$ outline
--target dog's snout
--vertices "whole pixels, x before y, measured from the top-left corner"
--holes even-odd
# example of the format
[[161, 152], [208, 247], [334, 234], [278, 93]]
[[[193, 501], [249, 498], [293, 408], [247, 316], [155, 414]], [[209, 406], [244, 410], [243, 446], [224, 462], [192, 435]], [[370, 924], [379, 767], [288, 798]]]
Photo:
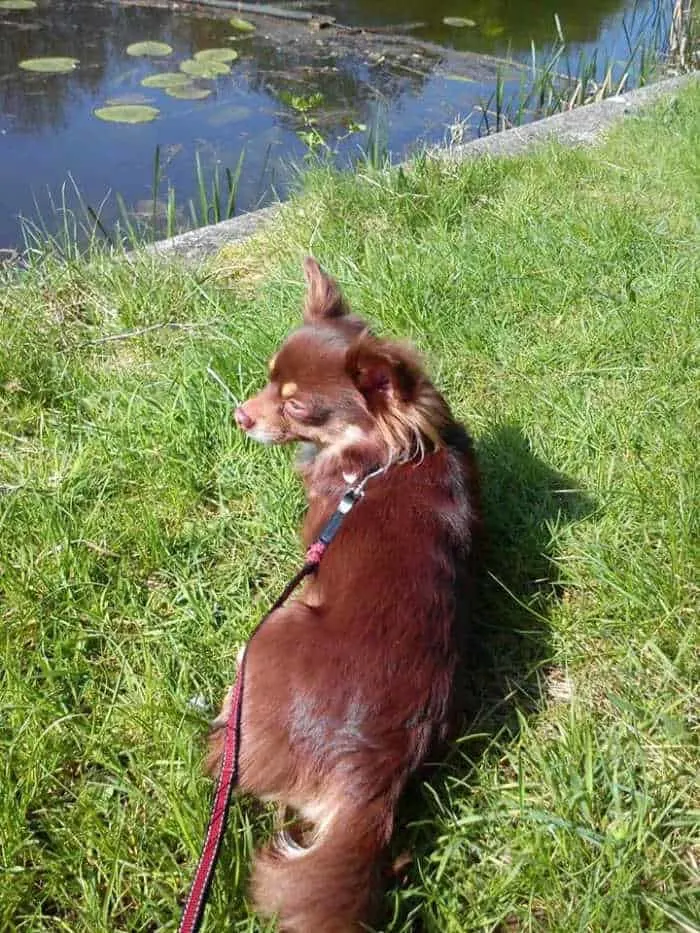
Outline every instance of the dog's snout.
[[243, 405], [236, 408], [234, 416], [236, 422], [241, 429], [247, 431], [253, 428], [255, 424], [255, 420], [247, 413]]

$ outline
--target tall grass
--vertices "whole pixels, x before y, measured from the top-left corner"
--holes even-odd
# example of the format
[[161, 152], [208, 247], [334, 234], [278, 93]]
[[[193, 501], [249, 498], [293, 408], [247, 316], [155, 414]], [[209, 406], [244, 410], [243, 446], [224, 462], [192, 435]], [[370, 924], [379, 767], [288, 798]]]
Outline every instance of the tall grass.
[[689, 71], [697, 68], [700, 61], [700, 50], [698, 46], [697, 21], [694, 13], [692, 0], [675, 0], [670, 28], [668, 57], [670, 66], [682, 71]]
[[612, 96], [645, 84], [666, 70], [688, 70], [697, 64], [691, 0], [676, 0], [675, 4], [658, 0], [650, 10], [645, 10], [643, 4], [637, 2], [623, 17], [622, 27], [627, 48], [623, 58], [614, 58], [608, 49], [599, 46], [589, 54], [580, 51], [573, 55], [559, 16], [554, 17], [555, 38], [551, 46], [540, 49], [532, 42], [528, 71], [521, 78], [516, 89], [507, 93], [512, 83], [501, 68], [497, 75], [495, 89], [486, 102], [479, 107], [481, 114], [479, 134], [486, 135]]
[[96, 207], [87, 202], [73, 176], [69, 174], [56, 196], [48, 189], [48, 211], [41, 208], [35, 196], [33, 217], [20, 217], [20, 224], [24, 255], [26, 259], [53, 254], [72, 260], [91, 254], [106, 242], [114, 245], [116, 237], [104, 219], [104, 214], [111, 197], [111, 192]]
[[160, 146], [156, 146], [153, 159], [151, 188], [147, 202], [150, 208], [146, 215], [136, 213], [120, 192], [108, 192], [98, 205], [90, 204], [71, 174], [61, 188], [57, 196], [48, 190], [48, 210], [42, 210], [35, 196], [34, 201], [35, 214], [32, 218], [20, 218], [25, 253], [34, 256], [50, 251], [67, 259], [88, 255], [107, 244], [114, 249], [133, 248], [189, 229], [203, 226], [233, 217], [236, 211], [245, 152], [241, 152], [234, 167], [221, 166], [217, 161], [210, 172], [204, 167], [199, 151], [194, 154], [194, 195], [183, 204], [178, 198], [175, 186], [167, 179]]
[[[184, 208], [179, 204], [175, 187], [166, 177], [161, 157], [161, 148], [157, 146], [154, 153], [152, 182], [150, 226], [146, 229], [134, 224], [133, 216], [120, 196], [117, 197], [121, 219], [127, 232], [130, 244], [135, 247], [147, 240], [173, 236], [185, 227], [196, 228], [231, 218], [235, 215], [241, 174], [246, 153], [242, 150], [234, 167], [222, 167], [217, 160], [208, 176], [198, 150], [194, 155], [194, 196], [188, 199]], [[160, 200], [164, 184], [166, 189], [164, 202]], [[162, 217], [158, 207], [164, 203]], [[183, 215], [188, 216], [188, 222], [184, 221]]]

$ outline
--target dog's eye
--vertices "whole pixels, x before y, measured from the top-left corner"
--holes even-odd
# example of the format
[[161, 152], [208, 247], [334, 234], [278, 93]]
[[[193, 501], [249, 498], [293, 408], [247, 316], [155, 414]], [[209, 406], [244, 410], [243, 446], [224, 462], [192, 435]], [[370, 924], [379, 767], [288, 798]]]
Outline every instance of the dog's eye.
[[292, 398], [285, 401], [285, 409], [289, 415], [295, 418], [302, 418], [307, 415], [307, 407], [296, 399]]

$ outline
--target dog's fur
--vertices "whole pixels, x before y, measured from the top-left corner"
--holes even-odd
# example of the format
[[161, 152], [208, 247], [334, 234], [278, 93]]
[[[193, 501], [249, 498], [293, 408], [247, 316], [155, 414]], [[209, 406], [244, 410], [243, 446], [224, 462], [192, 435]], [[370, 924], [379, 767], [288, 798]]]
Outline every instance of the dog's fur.
[[[299, 466], [310, 502], [303, 530], [304, 544], [311, 544], [347, 489], [378, 466], [389, 465], [387, 472], [367, 482], [365, 498], [353, 509], [303, 593], [275, 612], [248, 646], [242, 710], [239, 790], [277, 803], [282, 817], [292, 810], [298, 822], [280, 833], [257, 855], [252, 884], [254, 902], [263, 915], [277, 915], [285, 933], [356, 933], [375, 917], [383, 859], [392, 833], [397, 802], [408, 779], [448, 732], [457, 659], [457, 623], [468, 600], [473, 548], [480, 524], [477, 472], [471, 442], [421, 368], [413, 352], [401, 344], [372, 336], [361, 320], [349, 314], [337, 286], [311, 258], [305, 261], [307, 289], [303, 326], [291, 335], [270, 362], [268, 386], [238, 409], [235, 418], [249, 436], [267, 443], [304, 442]], [[230, 713], [230, 693], [211, 734], [209, 767], [219, 769], [225, 724]]]

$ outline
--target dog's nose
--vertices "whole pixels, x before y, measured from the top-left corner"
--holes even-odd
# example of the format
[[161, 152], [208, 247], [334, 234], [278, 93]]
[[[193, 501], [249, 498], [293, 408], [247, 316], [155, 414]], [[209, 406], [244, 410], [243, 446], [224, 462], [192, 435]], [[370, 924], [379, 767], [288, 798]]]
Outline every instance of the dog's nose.
[[243, 406], [240, 406], [236, 408], [234, 416], [237, 424], [242, 429], [246, 431], [252, 429], [255, 424], [255, 420], [246, 412]]

